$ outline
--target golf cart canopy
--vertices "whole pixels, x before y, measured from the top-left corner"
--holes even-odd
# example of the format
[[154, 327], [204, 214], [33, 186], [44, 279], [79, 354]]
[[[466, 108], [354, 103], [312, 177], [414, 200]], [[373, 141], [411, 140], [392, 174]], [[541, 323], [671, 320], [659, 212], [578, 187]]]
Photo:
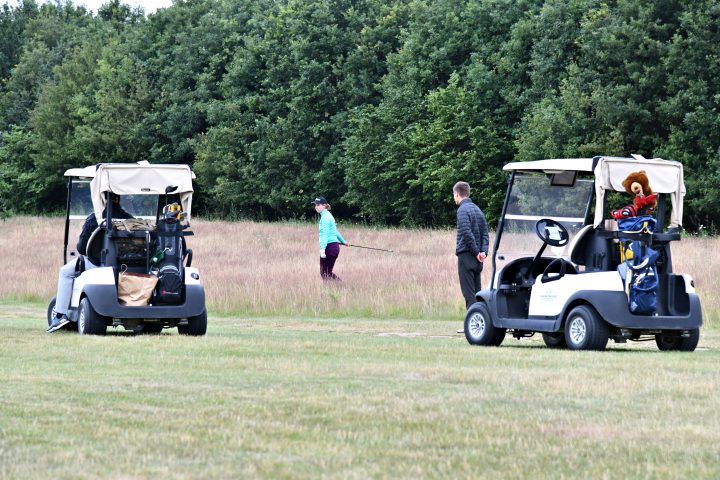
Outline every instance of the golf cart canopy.
[[633, 155], [633, 158], [607, 157], [560, 159], [553, 159], [523, 162], [515, 162], [505, 165], [503, 169], [507, 171], [526, 172], [542, 172], [548, 174], [560, 174], [564, 172], [593, 172], [595, 179], [596, 205], [595, 209], [594, 226], [599, 227], [603, 222], [603, 206], [606, 191], [625, 192], [622, 182], [628, 174], [635, 171], [644, 170], [654, 193], [661, 193], [668, 194], [671, 200], [670, 228], [682, 225], [683, 201], [686, 192], [684, 183], [682, 163], [665, 160], [659, 158], [651, 159], [646, 159], [639, 155]]
[[504, 166], [502, 170], [511, 171], [521, 171], [536, 172], [541, 171], [548, 174], [559, 173], [567, 171], [572, 171], [593, 172], [593, 159], [583, 158], [573, 158], [571, 159], [552, 159], [535, 161], [519, 162], [513, 162]]
[[65, 172], [65, 176], [91, 179], [90, 187], [93, 209], [97, 218], [101, 220], [106, 201], [106, 193], [110, 192], [119, 195], [165, 195], [167, 187], [172, 186], [176, 187], [170, 193], [179, 195], [183, 210], [190, 217], [193, 190], [192, 180], [196, 177], [188, 165], [180, 164], [160, 164], [152, 165], [147, 162], [139, 162], [135, 164], [100, 164], [83, 168], [70, 169]]
[[638, 155], [633, 158], [601, 157], [594, 170], [595, 177], [596, 203], [594, 226], [598, 227], [603, 221], [602, 214], [602, 207], [606, 190], [612, 190], [620, 192], [625, 192], [622, 182], [630, 172], [641, 170], [646, 172], [650, 185], [654, 193], [668, 194], [671, 200], [670, 228], [682, 226], [683, 204], [685, 189], [682, 164], [678, 162], [665, 160], [658, 158], [648, 160]]

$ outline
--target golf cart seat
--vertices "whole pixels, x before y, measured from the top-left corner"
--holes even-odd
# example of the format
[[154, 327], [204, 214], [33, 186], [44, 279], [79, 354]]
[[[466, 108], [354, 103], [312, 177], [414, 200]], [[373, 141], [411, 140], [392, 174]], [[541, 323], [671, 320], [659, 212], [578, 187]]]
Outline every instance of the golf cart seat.
[[103, 226], [98, 226], [92, 233], [88, 241], [86, 248], [86, 256], [90, 262], [97, 266], [99, 266], [101, 262], [101, 254], [103, 246], [104, 228]]
[[616, 257], [613, 239], [606, 236], [603, 231], [597, 229], [592, 225], [585, 225], [574, 237], [569, 247], [570, 260], [577, 265], [585, 266], [585, 271], [610, 271], [616, 269], [619, 261]]
[[105, 221], [95, 229], [91, 235], [86, 248], [86, 255], [89, 261], [98, 266], [109, 266], [118, 267], [122, 264], [132, 267], [145, 267], [148, 260], [152, 242], [150, 232], [118, 232], [113, 229], [113, 233], [108, 237], [105, 226]]
[[[575, 265], [561, 257], [542, 257], [535, 263], [531, 257], [527, 257], [514, 260], [503, 269], [498, 288], [499, 290], [511, 293], [532, 288], [537, 277], [544, 273], [559, 273], [563, 268], [560, 262], [564, 262], [564, 274], [577, 274], [579, 273]], [[556, 261], [552, 268], [548, 268], [554, 261]]]

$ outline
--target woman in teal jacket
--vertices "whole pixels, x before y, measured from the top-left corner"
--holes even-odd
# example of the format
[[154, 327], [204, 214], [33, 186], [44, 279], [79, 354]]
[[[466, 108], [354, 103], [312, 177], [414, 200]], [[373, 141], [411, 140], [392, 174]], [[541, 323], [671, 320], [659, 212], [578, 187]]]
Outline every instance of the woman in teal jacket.
[[330, 212], [330, 206], [324, 196], [318, 196], [313, 202], [316, 212], [320, 214], [319, 229], [320, 259], [320, 272], [322, 280], [341, 280], [338, 276], [333, 273], [333, 268], [339, 254], [339, 244], [348, 245], [342, 236], [337, 230], [335, 219]]

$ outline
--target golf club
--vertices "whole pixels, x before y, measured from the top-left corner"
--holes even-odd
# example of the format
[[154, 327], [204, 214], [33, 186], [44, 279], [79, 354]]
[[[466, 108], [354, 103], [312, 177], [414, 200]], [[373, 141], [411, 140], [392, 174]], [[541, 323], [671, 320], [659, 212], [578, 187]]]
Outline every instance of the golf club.
[[380, 251], [394, 253], [394, 251], [393, 250], [377, 248], [373, 247], [364, 246], [353, 244], [343, 244], [348, 247], [353, 247], [367, 249]]

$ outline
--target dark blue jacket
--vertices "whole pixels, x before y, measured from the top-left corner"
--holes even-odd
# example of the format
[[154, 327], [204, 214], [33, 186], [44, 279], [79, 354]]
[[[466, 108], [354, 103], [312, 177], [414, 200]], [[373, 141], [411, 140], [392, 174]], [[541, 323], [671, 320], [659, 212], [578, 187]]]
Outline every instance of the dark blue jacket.
[[484, 215], [481, 209], [470, 200], [472, 199], [466, 198], [460, 204], [457, 211], [457, 232], [456, 255], [466, 252], [468, 252], [475, 256], [480, 252], [488, 253], [489, 239], [487, 223]]

